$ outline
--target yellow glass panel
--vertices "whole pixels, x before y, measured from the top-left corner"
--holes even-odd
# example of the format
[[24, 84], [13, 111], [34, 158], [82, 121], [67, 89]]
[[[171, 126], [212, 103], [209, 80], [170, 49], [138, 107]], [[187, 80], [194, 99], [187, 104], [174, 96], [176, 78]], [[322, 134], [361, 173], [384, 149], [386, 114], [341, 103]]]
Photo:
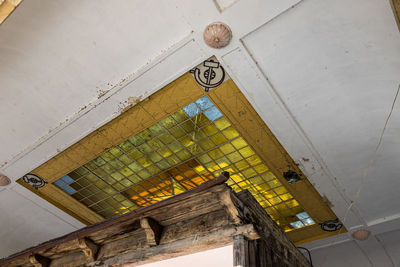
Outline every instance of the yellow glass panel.
[[213, 124], [212, 124], [205, 126], [203, 129], [204, 133], [208, 136], [210, 136], [215, 134], [219, 131], [218, 130]]
[[231, 127], [231, 123], [224, 117], [221, 117], [221, 118], [215, 121], [214, 122], [215, 125], [219, 130], [223, 130], [229, 127], [230, 125]]
[[211, 140], [215, 143], [213, 144], [219, 145], [226, 142], [228, 140], [220, 133], [217, 134], [211, 137]]
[[247, 144], [245, 140], [241, 137], [238, 138], [232, 141], [233, 146], [237, 149], [240, 149], [246, 146], [247, 146]]
[[231, 140], [239, 136], [239, 133], [232, 127], [230, 127], [226, 129], [222, 131], [222, 132], [227, 139]]
[[254, 165], [254, 170], [255, 168], [256, 172], [260, 174], [265, 172], [269, 170], [268, 169], [266, 165], [262, 164], [259, 165], [255, 166]]
[[287, 191], [285, 187], [281, 186], [273, 189], [278, 195], [281, 195], [287, 193]]
[[[279, 181], [269, 170], [267, 166], [245, 140], [226, 117], [214, 112], [213, 114], [206, 112], [208, 108], [215, 110], [211, 102], [202, 102], [186, 109], [181, 109], [155, 123], [148, 128], [128, 138], [117, 146], [113, 147], [98, 157], [73, 171], [69, 175], [73, 182], [68, 184], [70, 192], [77, 191], [71, 195], [106, 218], [116, 214], [122, 214], [130, 210], [154, 203], [193, 188], [206, 181], [220, 175], [222, 171], [228, 171], [231, 176], [227, 183], [237, 192], [247, 189], [255, 198], [284, 229], [291, 230], [290, 223], [294, 216], [303, 211], [300, 205]], [[202, 105], [205, 110], [198, 109]]]

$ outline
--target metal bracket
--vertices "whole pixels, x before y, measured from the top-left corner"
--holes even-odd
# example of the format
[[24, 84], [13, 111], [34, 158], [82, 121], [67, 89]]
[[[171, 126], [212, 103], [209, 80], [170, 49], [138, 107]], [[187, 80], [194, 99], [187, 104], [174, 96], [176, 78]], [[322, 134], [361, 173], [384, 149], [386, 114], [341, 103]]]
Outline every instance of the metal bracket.
[[46, 185], [47, 183], [47, 182], [38, 176], [34, 174], [30, 173], [28, 173], [22, 177], [22, 180], [26, 183], [30, 185], [36, 189], [38, 189]]
[[206, 92], [213, 88], [217, 87], [229, 78], [225, 72], [224, 68], [221, 65], [216, 59], [217, 58], [213, 57], [200, 64], [193, 69], [189, 71], [193, 76], [199, 85], [203, 87]]
[[321, 229], [327, 232], [333, 232], [339, 230], [343, 227], [343, 223], [339, 221], [338, 217], [337, 219], [325, 221], [326, 222], [319, 223]]

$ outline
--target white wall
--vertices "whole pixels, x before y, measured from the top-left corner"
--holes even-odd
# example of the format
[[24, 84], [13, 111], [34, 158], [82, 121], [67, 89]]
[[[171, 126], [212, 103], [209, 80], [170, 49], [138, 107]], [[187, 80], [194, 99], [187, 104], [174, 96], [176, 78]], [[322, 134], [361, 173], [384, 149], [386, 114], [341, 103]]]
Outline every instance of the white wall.
[[227, 246], [225, 247], [219, 248], [205, 251], [185, 256], [178, 257], [166, 260], [139, 266], [143, 267], [196, 267], [202, 267], [206, 266], [211, 267], [233, 267], [233, 250], [232, 246]]

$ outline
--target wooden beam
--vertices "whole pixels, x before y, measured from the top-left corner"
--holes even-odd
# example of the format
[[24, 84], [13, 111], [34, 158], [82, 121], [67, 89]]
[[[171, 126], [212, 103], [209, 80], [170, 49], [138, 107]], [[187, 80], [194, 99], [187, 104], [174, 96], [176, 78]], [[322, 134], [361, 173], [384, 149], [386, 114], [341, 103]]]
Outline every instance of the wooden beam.
[[78, 240], [79, 246], [79, 247], [84, 254], [87, 262], [91, 262], [95, 260], [96, 258], [96, 254], [98, 250], [98, 245], [97, 245], [93, 242], [90, 240], [86, 238], [81, 238]]
[[221, 201], [225, 207], [230, 217], [234, 224], [238, 225], [241, 224], [241, 217], [238, 209], [235, 205], [232, 200], [232, 194], [230, 190], [228, 190], [220, 193], [219, 196]]
[[148, 213], [158, 210], [162, 208], [189, 198], [193, 195], [207, 190], [218, 185], [224, 184], [229, 178], [228, 174], [224, 173], [217, 178], [208, 181], [192, 189], [173, 197], [156, 203], [127, 213], [96, 224], [68, 234], [59, 238], [45, 242], [33, 248], [28, 249], [10, 256], [11, 257], [0, 259], [0, 266], [7, 264], [20, 258], [26, 258], [30, 255], [39, 253], [46, 250], [51, 249], [60, 244], [74, 240], [78, 237], [83, 238], [94, 234], [107, 228], [120, 224], [138, 219]]
[[259, 259], [258, 254], [257, 240], [249, 240], [248, 243], [248, 247], [249, 263], [249, 267], [260, 267]]
[[140, 221], [141, 229], [142, 227], [145, 231], [147, 240], [147, 245], [150, 246], [154, 246], [158, 245], [161, 237], [162, 231], [162, 227], [158, 222], [153, 219], [149, 218], [141, 218]]
[[242, 235], [237, 235], [233, 237], [233, 266], [236, 267], [250, 267], [249, 262], [249, 257], [248, 242], [246, 238]]
[[30, 255], [29, 258], [29, 262], [35, 267], [46, 267], [50, 266], [51, 259], [42, 256], [38, 254], [34, 254], [36, 255]]
[[231, 226], [223, 227], [218, 230], [210, 231], [194, 236], [192, 236], [145, 249], [138, 250], [134, 250], [121, 254], [115, 256], [96, 263], [96, 266], [100, 266], [121, 265], [130, 263], [134, 263], [135, 265], [141, 265], [164, 260], [171, 258], [190, 254], [202, 251], [225, 246], [232, 244], [232, 238], [237, 235], [243, 235], [250, 232], [250, 230], [255, 228], [251, 225], [244, 225], [239, 227]]

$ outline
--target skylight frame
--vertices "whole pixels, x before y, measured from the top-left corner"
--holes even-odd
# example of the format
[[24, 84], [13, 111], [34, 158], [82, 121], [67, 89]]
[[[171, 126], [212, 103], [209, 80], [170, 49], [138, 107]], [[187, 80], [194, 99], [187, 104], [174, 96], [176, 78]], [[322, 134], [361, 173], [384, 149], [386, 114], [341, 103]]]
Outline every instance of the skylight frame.
[[[33, 191], [81, 221], [87, 224], [92, 224], [100, 221], [104, 218], [67, 194], [51, 183], [90, 160], [99, 156], [108, 148], [116, 145], [179, 109], [191, 103], [205, 95], [207, 95], [215, 105], [228, 119], [267, 165], [285, 187], [303, 207], [306, 212], [315, 220], [316, 224], [288, 232], [292, 240], [299, 243], [317, 239], [335, 234], [322, 231], [317, 223], [336, 218], [334, 214], [311, 185], [298, 167], [277, 140], [232, 80], [228, 80], [207, 93], [199, 86], [191, 75], [187, 73], [153, 95], [129, 109], [119, 116], [47, 162], [32, 171], [50, 184]], [[300, 175], [301, 180], [289, 185], [282, 175], [289, 170], [294, 171]], [[32, 190], [33, 189], [22, 182], [20, 183]]]

